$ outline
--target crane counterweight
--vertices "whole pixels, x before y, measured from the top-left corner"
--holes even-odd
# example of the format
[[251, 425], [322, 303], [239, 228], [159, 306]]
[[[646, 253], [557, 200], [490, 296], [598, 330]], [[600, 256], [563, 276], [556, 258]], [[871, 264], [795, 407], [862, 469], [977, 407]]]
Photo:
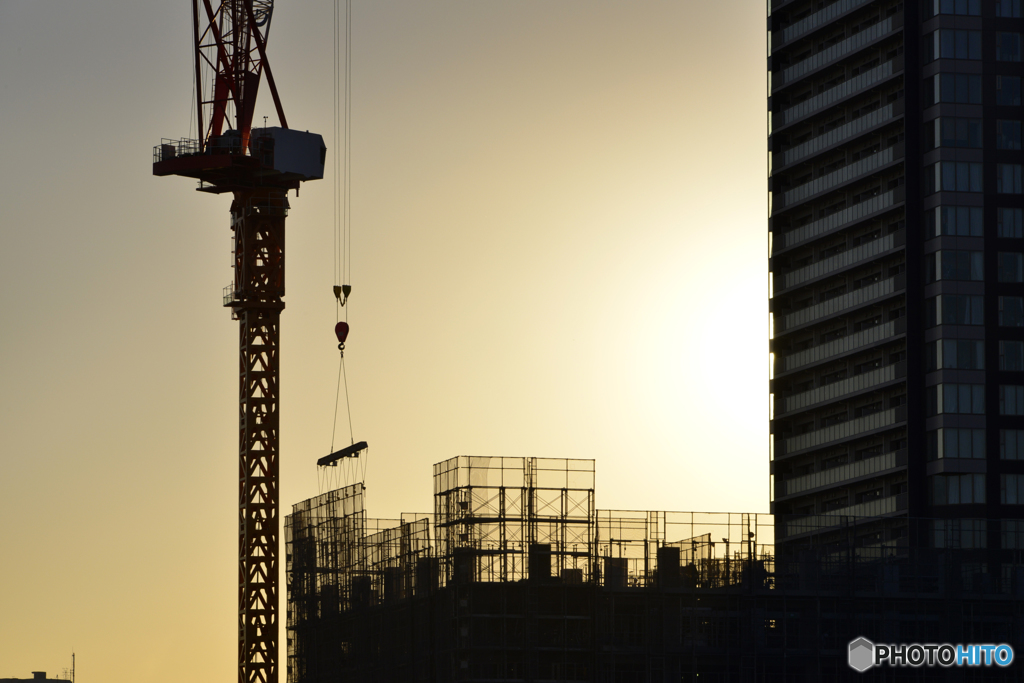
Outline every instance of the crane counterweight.
[[242, 146], [240, 134], [233, 129], [202, 144], [197, 140], [164, 140], [154, 148], [153, 174], [159, 176], [178, 175], [201, 180], [203, 192], [222, 193], [270, 186], [297, 190], [301, 182], [323, 178], [327, 149], [321, 135], [278, 127], [252, 129], [247, 148]]

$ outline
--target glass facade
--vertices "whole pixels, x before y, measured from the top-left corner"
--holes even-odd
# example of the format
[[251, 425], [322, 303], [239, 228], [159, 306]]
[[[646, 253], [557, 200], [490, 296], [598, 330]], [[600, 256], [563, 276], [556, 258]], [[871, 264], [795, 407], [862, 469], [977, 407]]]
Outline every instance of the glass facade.
[[772, 2], [769, 19], [770, 268], [773, 280], [771, 465], [774, 513], [835, 520], [835, 528], [816, 522], [814, 530], [787, 534], [800, 525], [776, 529], [782, 553], [824, 542], [861, 501], [886, 500], [885, 515], [895, 519], [934, 518], [936, 525], [894, 532], [890, 526], [871, 537], [882, 547], [946, 547], [967, 537], [970, 547], [996, 548], [1019, 533], [1003, 523], [1020, 515], [1002, 505], [1024, 505], [1024, 240], [1024, 167], [1021, 98], [1022, 25], [1020, 1], [928, 0], [908, 5], [896, 0], [818, 2], [790, 0]]

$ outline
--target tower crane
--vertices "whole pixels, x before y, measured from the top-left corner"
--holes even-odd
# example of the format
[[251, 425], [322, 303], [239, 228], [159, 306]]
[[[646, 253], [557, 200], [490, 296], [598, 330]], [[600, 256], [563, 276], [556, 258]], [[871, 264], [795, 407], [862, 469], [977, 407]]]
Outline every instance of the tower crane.
[[[279, 527], [279, 324], [285, 290], [285, 220], [289, 206], [287, 194], [303, 182], [323, 178], [326, 147], [320, 135], [289, 129], [265, 48], [274, 8], [272, 0], [192, 0], [197, 138], [162, 141], [154, 150], [153, 173], [158, 176], [177, 175], [199, 180], [199, 191], [215, 194], [231, 193], [230, 222], [234, 246], [234, 280], [224, 291], [223, 303], [239, 322], [238, 625], [238, 683], [277, 683], [279, 674], [278, 565]], [[275, 127], [252, 128], [258, 88], [265, 76], [280, 124]]]

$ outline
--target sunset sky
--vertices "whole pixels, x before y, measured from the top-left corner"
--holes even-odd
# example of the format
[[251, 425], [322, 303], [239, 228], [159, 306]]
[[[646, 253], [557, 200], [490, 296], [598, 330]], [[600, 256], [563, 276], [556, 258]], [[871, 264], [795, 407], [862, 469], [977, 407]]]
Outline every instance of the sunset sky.
[[[458, 455], [594, 458], [600, 508], [768, 512], [768, 473], [765, 3], [748, 0], [354, 0], [351, 295], [346, 360], [355, 438], [370, 442], [366, 482], [371, 517], [432, 510], [431, 464]], [[0, 239], [0, 364], [0, 677], [29, 678], [38, 669], [57, 676], [78, 652], [78, 683], [230, 681], [236, 676], [237, 324], [221, 305], [221, 289], [231, 280], [229, 197], [196, 193], [192, 180], [151, 176], [152, 148], [163, 138], [187, 137], [193, 116], [190, 1], [0, 0]], [[331, 176], [304, 186], [288, 218], [286, 309], [282, 318], [282, 510], [319, 492], [315, 461], [331, 449], [338, 363], [334, 329], [332, 182]], [[290, 125], [323, 134], [333, 156], [333, 1], [278, 1], [267, 48]], [[275, 115], [265, 90], [254, 119]], [[347, 444], [348, 424], [342, 419], [336, 443]]]

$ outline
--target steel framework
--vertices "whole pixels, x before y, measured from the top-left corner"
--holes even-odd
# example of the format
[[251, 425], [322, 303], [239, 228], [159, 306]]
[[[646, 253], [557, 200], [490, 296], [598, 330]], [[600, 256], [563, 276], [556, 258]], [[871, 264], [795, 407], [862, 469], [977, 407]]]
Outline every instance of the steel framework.
[[284, 243], [287, 202], [284, 189], [268, 189], [258, 192], [236, 192], [231, 212], [235, 241], [235, 278], [233, 292], [226, 303], [240, 323], [239, 394], [239, 520], [238, 649], [239, 683], [273, 682], [277, 680], [278, 625], [277, 616], [279, 519], [278, 515], [279, 429], [279, 323], [284, 304]]
[[269, 62], [266, 57], [266, 40], [273, 11], [273, 0], [223, 0], [215, 10], [209, 0], [193, 0], [193, 23], [197, 96], [197, 125], [201, 141], [212, 141], [222, 134], [225, 124], [236, 129], [241, 135], [243, 148], [247, 146], [261, 76], [265, 71], [281, 126], [288, 128]]

